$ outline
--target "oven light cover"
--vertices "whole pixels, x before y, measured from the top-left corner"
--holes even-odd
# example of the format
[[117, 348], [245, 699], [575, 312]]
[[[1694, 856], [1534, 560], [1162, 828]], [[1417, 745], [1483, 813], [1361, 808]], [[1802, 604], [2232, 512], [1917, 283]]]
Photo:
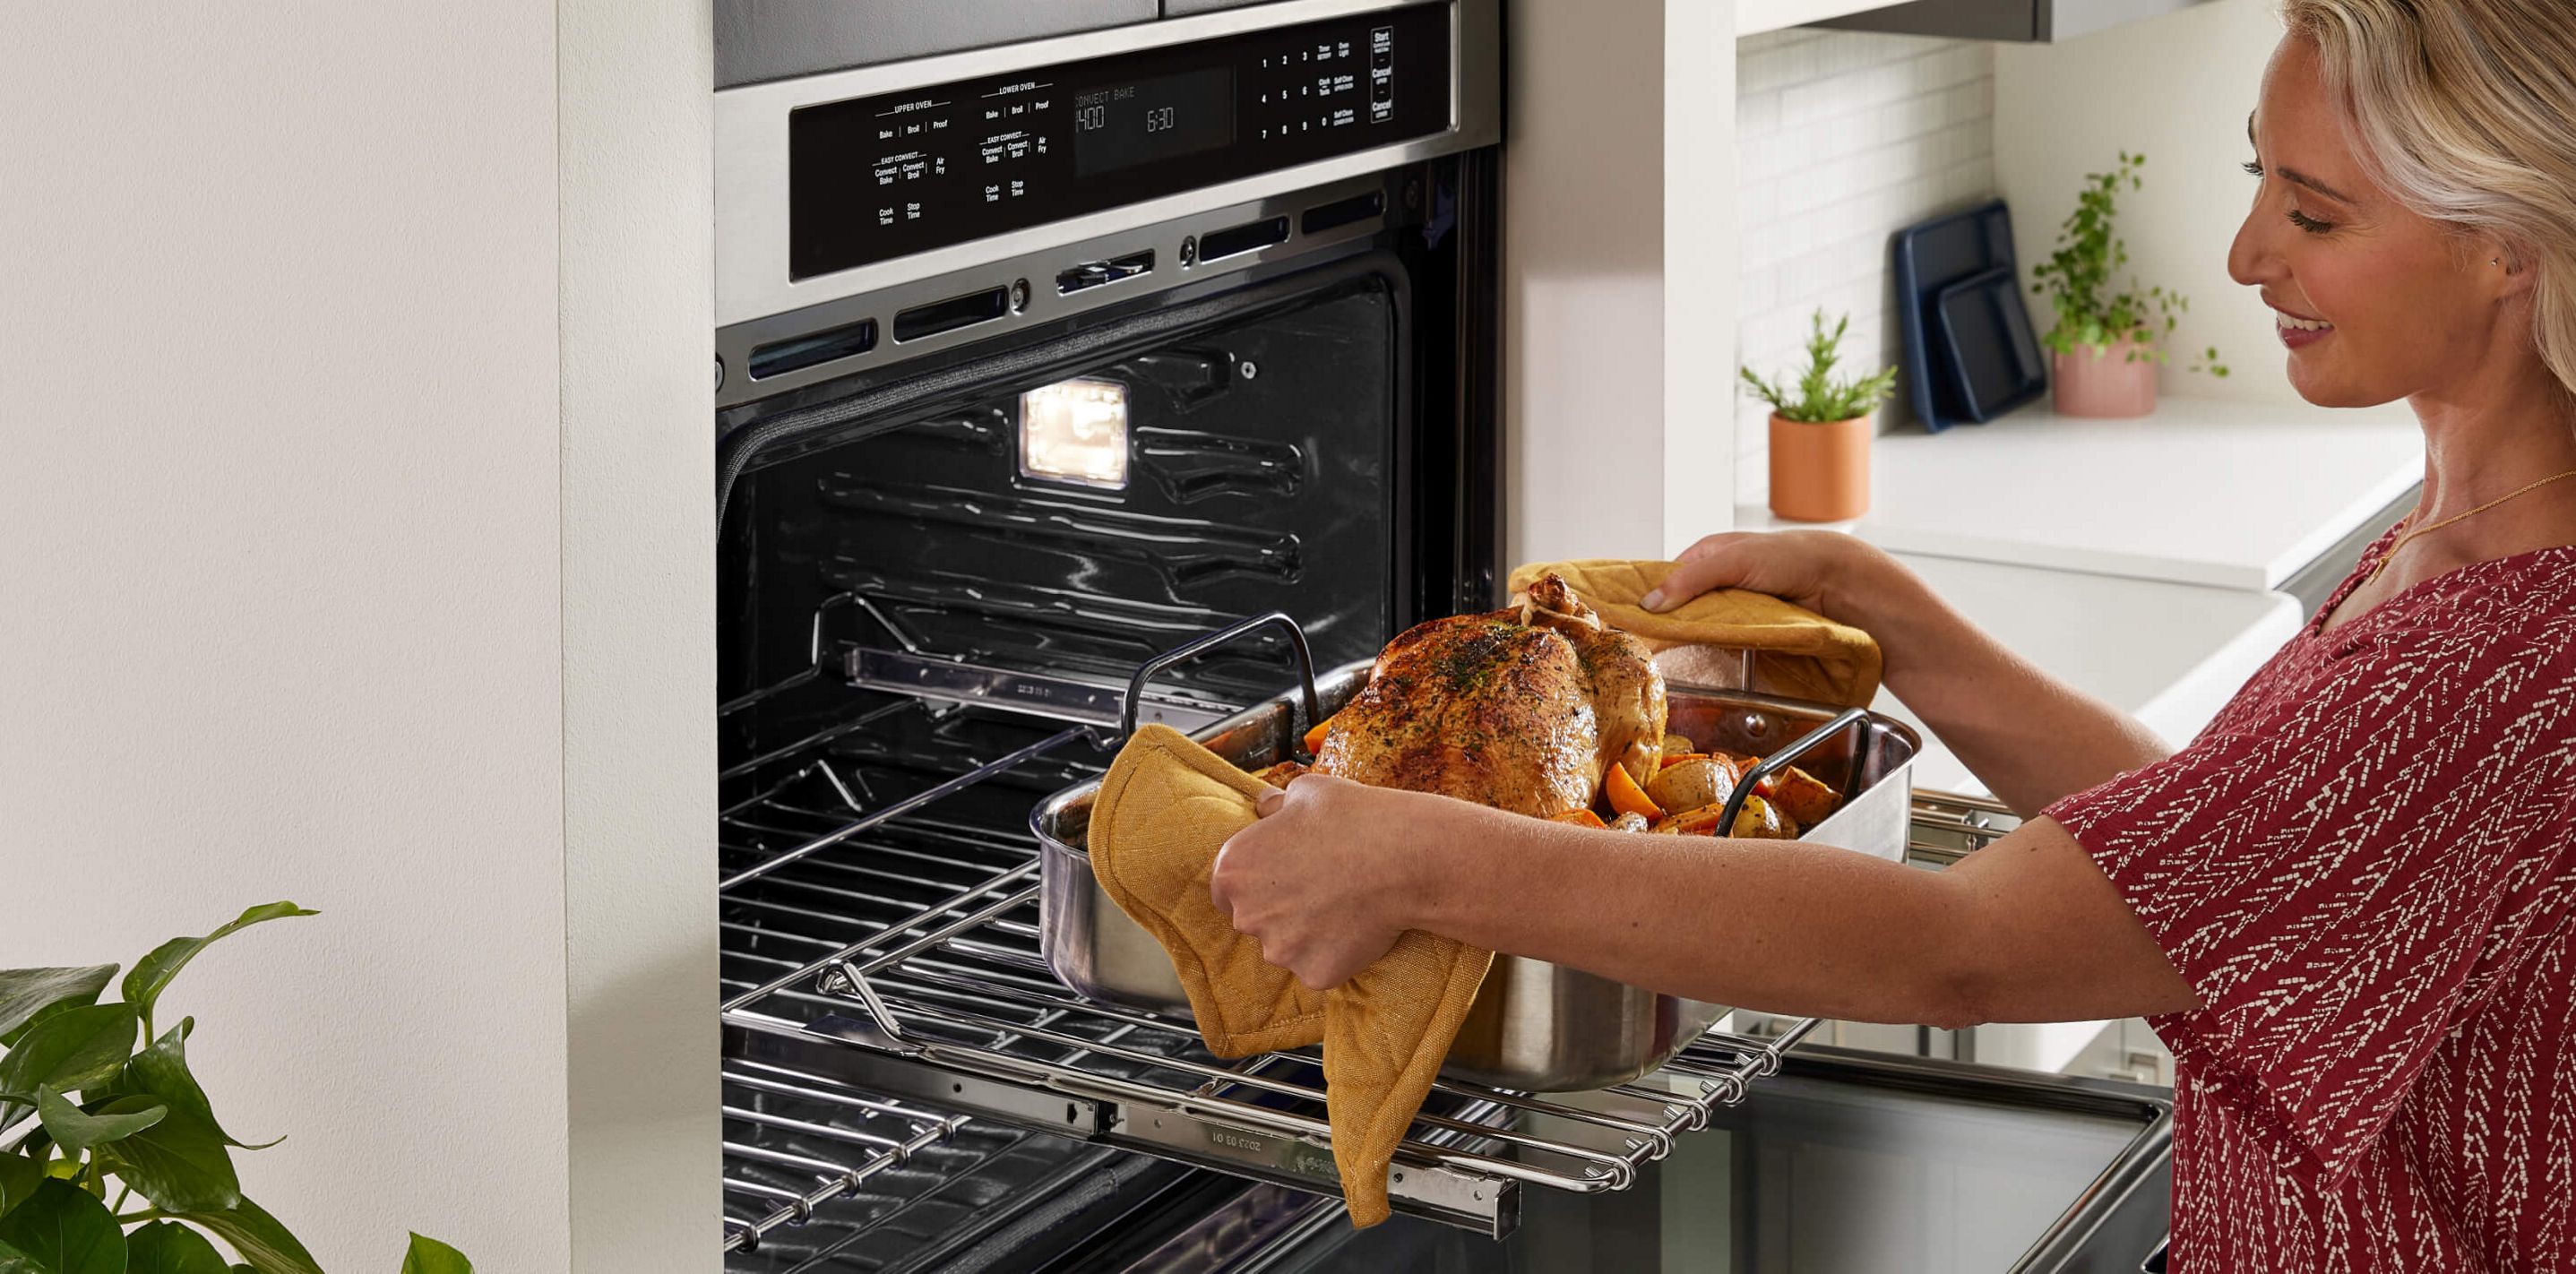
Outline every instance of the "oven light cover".
[[1020, 395], [1020, 470], [1025, 477], [1120, 489], [1127, 487], [1130, 450], [1126, 386], [1115, 381], [1072, 379], [1039, 387]]

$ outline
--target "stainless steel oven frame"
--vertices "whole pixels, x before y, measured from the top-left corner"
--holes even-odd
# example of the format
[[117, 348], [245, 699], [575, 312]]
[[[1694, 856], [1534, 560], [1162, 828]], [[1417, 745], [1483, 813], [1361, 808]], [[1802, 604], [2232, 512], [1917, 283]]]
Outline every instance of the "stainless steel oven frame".
[[[987, 270], [997, 261], [1050, 252], [1142, 225], [1188, 217], [1443, 155], [1498, 144], [1502, 138], [1500, 0], [1280, 0], [1272, 3], [733, 88], [715, 93], [716, 326], [721, 329], [962, 270]], [[1362, 151], [831, 274], [792, 281], [789, 268], [789, 208], [787, 186], [789, 114], [801, 107], [993, 74], [1420, 5], [1451, 4], [1451, 122], [1443, 134]], [[1036, 321], [1077, 311], [1040, 290], [1025, 318]]]

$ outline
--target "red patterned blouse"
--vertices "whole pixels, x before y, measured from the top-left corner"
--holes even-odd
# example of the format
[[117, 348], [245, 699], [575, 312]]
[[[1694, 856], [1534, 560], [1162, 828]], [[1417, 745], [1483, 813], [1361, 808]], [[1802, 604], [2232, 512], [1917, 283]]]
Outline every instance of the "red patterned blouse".
[[2476, 564], [2415, 586], [2325, 632], [2319, 625], [2388, 550], [2383, 536], [2321, 614], [2259, 671], [2199, 737], [2175, 756], [2060, 801], [2048, 810], [2096, 859], [2207, 1007], [2153, 1021], [2177, 1059], [2172, 1268], [2183, 1271], [2576, 1271], [2576, 760], [2576, 545]]

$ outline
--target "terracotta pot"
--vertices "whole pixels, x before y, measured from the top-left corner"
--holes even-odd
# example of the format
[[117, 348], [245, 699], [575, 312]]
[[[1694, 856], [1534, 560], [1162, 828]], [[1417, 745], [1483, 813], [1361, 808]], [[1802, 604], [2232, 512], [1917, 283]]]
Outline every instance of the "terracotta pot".
[[1830, 423], [1793, 422], [1773, 413], [1769, 425], [1770, 508], [1783, 519], [1806, 521], [1841, 521], [1859, 517], [1868, 510], [1870, 499], [1870, 452], [1874, 435], [1873, 414]]
[[[2124, 418], [2150, 415], [2155, 408], [2158, 364], [2143, 355], [2146, 345], [2126, 340], [2111, 345], [2105, 353], [2081, 345], [2071, 354], [2055, 353], [2052, 383], [2055, 410], [2062, 416]], [[2141, 357], [2131, 362], [2131, 351], [2142, 351]]]

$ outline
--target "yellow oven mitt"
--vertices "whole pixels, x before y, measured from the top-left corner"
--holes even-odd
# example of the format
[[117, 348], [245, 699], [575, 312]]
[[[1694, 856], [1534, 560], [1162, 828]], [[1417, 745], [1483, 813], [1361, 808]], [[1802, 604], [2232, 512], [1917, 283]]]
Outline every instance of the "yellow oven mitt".
[[1387, 1181], [1393, 1155], [1431, 1086], [1494, 958], [1488, 951], [1414, 930], [1345, 986], [1319, 994], [1263, 959], [1257, 941], [1238, 933], [1210, 899], [1210, 870], [1225, 840], [1256, 820], [1256, 802], [1268, 785], [1166, 726], [1140, 727], [1114, 760], [1094, 802], [1087, 844], [1096, 877], [1115, 902], [1159, 941], [1171, 957], [1209, 1050], [1227, 1059], [1321, 1043], [1334, 1157], [1354, 1226], [1371, 1227], [1389, 1216]]
[[1706, 593], [1669, 612], [1649, 612], [1637, 603], [1673, 569], [1669, 562], [1596, 559], [1524, 565], [1510, 573], [1509, 589], [1518, 594], [1550, 571], [1559, 574], [1609, 625], [1637, 637], [1655, 654], [1681, 647], [1702, 646], [1756, 652], [1754, 690], [1845, 707], [1866, 707], [1877, 693], [1883, 666], [1880, 649], [1869, 635], [1769, 595], [1734, 589]]

